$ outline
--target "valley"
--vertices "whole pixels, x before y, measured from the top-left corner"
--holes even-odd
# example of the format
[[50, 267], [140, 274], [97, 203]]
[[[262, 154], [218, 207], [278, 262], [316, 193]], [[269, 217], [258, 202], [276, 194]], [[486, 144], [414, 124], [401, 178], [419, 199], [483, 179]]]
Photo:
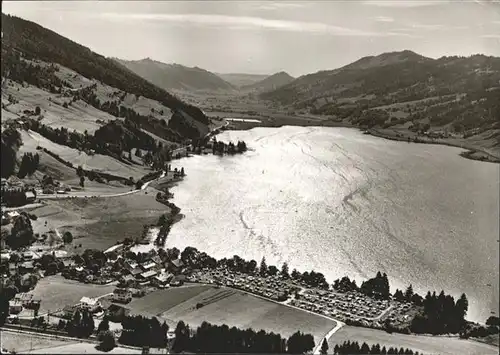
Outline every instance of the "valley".
[[[139, 352], [143, 349], [198, 352], [189, 341], [216, 347], [202, 336], [256, 338], [275, 352], [295, 351], [319, 353], [328, 343], [331, 349], [351, 339], [435, 353], [446, 347], [448, 352], [494, 353], [498, 348], [498, 321], [498, 185], [496, 180], [500, 164], [500, 58], [482, 55], [429, 58], [408, 50], [368, 56], [342, 67], [294, 77], [284, 71], [269, 74], [221, 73], [147, 58], [134, 60], [106, 57], [47, 28], [15, 16], [2, 14], [2, 157], [2, 207], [0, 321], [10, 333], [8, 348], [28, 352], [27, 346], [17, 348], [12, 330], [65, 337], [51, 343], [34, 336], [38, 353], [45, 348], [55, 351], [96, 351], [103, 342], [96, 325], [106, 321], [117, 350]], [[89, 320], [97, 321], [88, 334], [82, 330]], [[136, 335], [148, 328], [148, 337]]]

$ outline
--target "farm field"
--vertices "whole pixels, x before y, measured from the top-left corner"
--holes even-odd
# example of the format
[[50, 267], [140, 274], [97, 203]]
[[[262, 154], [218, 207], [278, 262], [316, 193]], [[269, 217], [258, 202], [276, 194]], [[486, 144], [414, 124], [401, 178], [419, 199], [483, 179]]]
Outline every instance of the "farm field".
[[8, 84], [2, 92], [2, 96], [6, 96], [11, 95], [20, 102], [9, 105], [7, 109], [12, 114], [23, 116], [23, 111], [28, 110], [33, 111], [36, 106], [40, 106], [43, 117], [41, 121], [44, 124], [54, 128], [65, 127], [71, 131], [75, 130], [83, 134], [86, 130], [91, 134], [101, 126], [96, 120], [107, 122], [117, 118], [95, 108], [82, 101], [78, 101], [71, 104], [68, 108], [64, 108], [62, 104], [71, 102], [72, 97], [63, 97], [58, 94], [53, 94], [31, 85], [23, 86], [10, 80]]
[[333, 349], [336, 344], [341, 344], [345, 341], [358, 341], [360, 344], [364, 342], [370, 345], [378, 343], [382, 346], [391, 347], [398, 347], [409, 348], [420, 353], [429, 354], [454, 355], [457, 354], [475, 354], [479, 355], [494, 354], [498, 354], [498, 348], [485, 344], [473, 341], [450, 337], [436, 336], [422, 336], [399, 334], [394, 333], [390, 334], [384, 331], [366, 328], [348, 326], [344, 326], [331, 337], [329, 341], [329, 348]]
[[21, 130], [20, 132], [23, 143], [19, 150], [20, 155], [26, 152], [36, 152], [37, 145], [58, 155], [63, 159], [71, 163], [75, 166], [81, 165], [84, 169], [100, 171], [128, 178], [130, 176], [137, 179], [145, 175], [148, 171], [141, 166], [135, 165], [129, 165], [116, 160], [108, 156], [97, 154], [91, 156], [72, 148], [55, 143], [35, 132]]
[[58, 228], [61, 234], [69, 230], [74, 237], [73, 245], [83, 244], [77, 251], [81, 252], [88, 248], [104, 250], [127, 237], [134, 239], [141, 236], [144, 224], [155, 224], [161, 214], [170, 212], [170, 208], [158, 202], [153, 198], [157, 191], [149, 187], [143, 191], [123, 196], [101, 198], [53, 200], [47, 201], [45, 206], [35, 209], [31, 212], [37, 216], [38, 220], [32, 222], [35, 233], [41, 233]]
[[[305, 333], [310, 333], [314, 335], [316, 344], [336, 325], [334, 321], [306, 312], [269, 301], [236, 290], [225, 288], [217, 288], [213, 286], [187, 286], [189, 287], [173, 288], [155, 292], [129, 304], [132, 312], [153, 314], [167, 322], [170, 327], [174, 327], [178, 321], [182, 320], [195, 328], [205, 321], [215, 324], [225, 324], [245, 329], [252, 328], [257, 331], [263, 329], [267, 331], [278, 333], [287, 338], [298, 330]], [[201, 308], [195, 309], [198, 303], [204, 304]]]
[[72, 305], [78, 303], [81, 298], [85, 296], [93, 298], [102, 296], [113, 292], [116, 286], [110, 285], [100, 285], [84, 284], [71, 280], [67, 280], [60, 276], [51, 276], [42, 279], [38, 282], [34, 290], [30, 291], [34, 296], [33, 297], [42, 300], [40, 310], [40, 315], [42, 315], [48, 311], [53, 312], [63, 308], [68, 305]]

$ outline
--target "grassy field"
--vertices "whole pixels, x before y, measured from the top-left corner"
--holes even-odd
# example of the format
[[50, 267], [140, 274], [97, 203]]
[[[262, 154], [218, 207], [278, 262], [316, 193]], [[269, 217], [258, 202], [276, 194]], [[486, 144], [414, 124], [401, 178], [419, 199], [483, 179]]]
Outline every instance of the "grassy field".
[[133, 349], [121, 347], [115, 347], [112, 351], [106, 352], [100, 351], [96, 349], [96, 344], [92, 343], [80, 342], [69, 344], [56, 346], [49, 348], [43, 349], [39, 349], [32, 352], [27, 352], [34, 354], [100, 354], [98, 353], [107, 354], [141, 354], [143, 350], [137, 349]]
[[97, 121], [98, 120], [106, 122], [117, 118], [80, 101], [73, 103], [67, 108], [63, 107], [64, 102], [69, 103], [72, 97], [62, 97], [58, 94], [53, 94], [33, 86], [29, 85], [24, 87], [17, 83], [10, 81], [8, 86], [2, 91], [2, 95], [11, 95], [20, 102], [9, 106], [7, 110], [14, 114], [22, 115], [24, 110], [34, 110], [37, 105], [41, 108], [43, 117], [42, 123], [55, 128], [64, 126], [71, 131], [73, 130], [82, 133], [86, 130], [91, 134], [101, 126]]
[[[63, 339], [34, 334], [18, 333], [8, 330], [10, 331], [2, 331], [1, 342], [2, 347], [9, 351], [14, 351], [18, 353], [45, 354], [88, 354], [105, 353], [95, 349], [96, 343], [80, 342], [76, 340]], [[107, 353], [126, 354], [140, 354], [141, 350], [132, 349], [121, 347], [117, 347]]]
[[384, 331], [358, 327], [344, 326], [330, 338], [329, 347], [331, 350], [337, 344], [342, 344], [345, 340], [356, 341], [360, 343], [365, 342], [370, 345], [378, 343], [382, 346], [390, 347], [407, 348], [426, 354], [457, 355], [455, 354], [475, 354], [479, 355], [492, 354], [498, 354], [498, 348], [470, 340], [465, 340], [457, 338], [445, 337], [422, 336], [398, 334], [390, 334]]
[[62, 159], [71, 163], [75, 166], [81, 165], [84, 169], [100, 171], [128, 178], [131, 176], [135, 179], [142, 177], [148, 172], [144, 167], [138, 165], [126, 164], [111, 157], [99, 154], [92, 155], [88, 155], [75, 149], [55, 143], [49, 140], [37, 133], [32, 131], [20, 131], [23, 144], [19, 150], [20, 155], [26, 152], [37, 152], [37, 146], [44, 148], [55, 154], [59, 155]]
[[[173, 288], [152, 293], [141, 299], [136, 300], [129, 304], [133, 312], [154, 315], [167, 321], [171, 327], [175, 327], [176, 323], [181, 319], [195, 328], [205, 321], [215, 324], [225, 324], [245, 329], [252, 328], [257, 331], [262, 329], [275, 332], [287, 337], [299, 330], [303, 332], [314, 334], [316, 344], [335, 326], [335, 322], [319, 316], [269, 301], [235, 290], [224, 288], [216, 288], [212, 286], [191, 286], [179, 288]], [[203, 307], [196, 309], [197, 303], [204, 303]]]
[[158, 290], [138, 299], [134, 299], [128, 306], [135, 313], [146, 314], [150, 316], [158, 316], [165, 311], [198, 295], [212, 288], [209, 286], [199, 285], [201, 286], [194, 286], [174, 288], [163, 290]]
[[0, 338], [1, 342], [1, 347], [9, 351], [14, 351], [17, 353], [27, 353], [31, 350], [37, 350], [48, 353], [52, 353], [49, 349], [53, 347], [68, 345], [75, 343], [67, 340], [63, 340], [35, 335], [28, 335], [25, 333], [18, 333], [11, 330], [7, 331], [3, 331]]
[[35, 233], [43, 233], [45, 228], [52, 230], [58, 228], [62, 234], [66, 231], [71, 231], [75, 239], [73, 245], [82, 243], [82, 247], [77, 249], [79, 252], [87, 248], [105, 249], [113, 245], [118, 241], [128, 237], [135, 239], [141, 236], [144, 224], [155, 224], [161, 214], [170, 212], [169, 208], [155, 200], [156, 189], [150, 188], [145, 190], [129, 195], [106, 198], [75, 199], [46, 201], [46, 205], [31, 211], [38, 217], [38, 221], [33, 221], [33, 226]]
[[92, 297], [97, 297], [112, 293], [115, 288], [113, 285], [100, 285], [84, 284], [71, 280], [67, 280], [60, 276], [50, 276], [40, 280], [35, 288], [31, 293], [33, 293], [34, 297], [42, 300], [40, 310], [40, 315], [48, 311], [52, 312], [63, 308], [68, 305], [75, 305], [83, 296]]

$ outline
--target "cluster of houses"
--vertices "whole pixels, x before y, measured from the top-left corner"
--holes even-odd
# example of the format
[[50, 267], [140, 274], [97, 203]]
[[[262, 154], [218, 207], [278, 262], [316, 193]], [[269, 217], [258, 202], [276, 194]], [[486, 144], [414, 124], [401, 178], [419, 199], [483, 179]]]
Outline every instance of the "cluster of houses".
[[14, 261], [12, 259], [12, 253], [8, 252], [2, 252], [0, 255], [0, 269], [4, 282], [7, 278], [7, 276], [19, 275], [34, 274], [40, 278], [43, 277], [43, 271], [41, 271], [37, 262], [41, 258], [43, 254], [39, 252], [29, 250], [21, 253], [16, 253], [18, 260]]
[[[35, 191], [24, 184], [21, 180], [14, 176], [8, 178], [10, 179], [1, 178], [0, 185], [1, 194], [2, 198], [2, 205], [9, 205], [10, 201], [7, 200], [9, 193], [16, 192], [23, 193], [27, 204], [36, 202], [36, 195]], [[4, 224], [3, 219], [3, 213], [2, 216], [2, 225]]]
[[36, 312], [40, 308], [41, 300], [34, 298], [32, 294], [26, 293], [17, 293], [13, 299], [9, 301], [9, 314], [13, 315], [17, 315], [21, 313], [25, 309], [33, 310]]

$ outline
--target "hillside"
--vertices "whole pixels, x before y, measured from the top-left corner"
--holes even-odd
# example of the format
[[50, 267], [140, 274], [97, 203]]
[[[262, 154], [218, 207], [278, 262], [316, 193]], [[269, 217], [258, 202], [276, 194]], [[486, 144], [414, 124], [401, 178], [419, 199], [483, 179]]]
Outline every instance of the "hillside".
[[440, 130], [468, 137], [490, 131], [490, 137], [496, 139], [493, 144], [500, 147], [499, 137], [500, 127], [498, 121], [500, 114], [500, 58], [477, 55], [469, 57], [444, 57], [437, 59], [426, 58], [410, 51], [386, 53], [372, 57], [366, 57], [339, 69], [319, 72], [303, 76], [280, 88], [260, 95], [262, 99], [271, 101], [292, 110], [307, 110], [311, 113], [326, 116], [335, 121], [342, 121], [368, 128], [387, 128], [392, 127], [417, 131]]
[[218, 76], [227, 82], [236, 87], [248, 86], [263, 80], [270, 75], [253, 74], [235, 73], [231, 73], [225, 74], [217, 73]]
[[288, 84], [292, 82], [295, 79], [287, 73], [282, 71], [283, 72], [276, 73], [260, 81], [254, 83], [250, 85], [242, 86], [240, 90], [248, 91], [265, 92], [275, 90]]
[[[112, 60], [93, 52], [89, 49], [35, 23], [13, 16], [2, 14], [2, 59], [14, 53], [21, 53], [24, 58], [41, 60], [50, 63], [57, 63], [78, 73], [87, 78], [134, 95], [138, 97], [142, 96], [159, 102], [174, 111], [181, 111], [203, 124], [209, 124], [208, 119], [201, 110], [180, 100], [163, 89], [159, 88]], [[6, 74], [7, 70], [15, 71], [16, 67], [2, 61], [2, 77]]]
[[177, 64], [168, 64], [146, 58], [141, 60], [133, 61], [129, 61], [118, 59], [114, 59], [119, 63], [138, 75], [159, 87], [168, 90], [177, 90], [196, 91], [200, 90], [203, 91], [234, 90], [233, 86], [218, 76], [206, 70], [197, 67], [191, 68]]
[[21, 170], [28, 171], [28, 175], [50, 172], [51, 176], [78, 184], [77, 168], [81, 167], [90, 178], [98, 177], [99, 182], [108, 183], [115, 181], [129, 185], [151, 171], [150, 165], [160, 169], [170, 158], [173, 150], [187, 139], [197, 139], [208, 134], [210, 121], [200, 109], [181, 100], [133, 73], [119, 64], [32, 22], [2, 14], [2, 157], [1, 176], [6, 177], [13, 175], [24, 176]]

